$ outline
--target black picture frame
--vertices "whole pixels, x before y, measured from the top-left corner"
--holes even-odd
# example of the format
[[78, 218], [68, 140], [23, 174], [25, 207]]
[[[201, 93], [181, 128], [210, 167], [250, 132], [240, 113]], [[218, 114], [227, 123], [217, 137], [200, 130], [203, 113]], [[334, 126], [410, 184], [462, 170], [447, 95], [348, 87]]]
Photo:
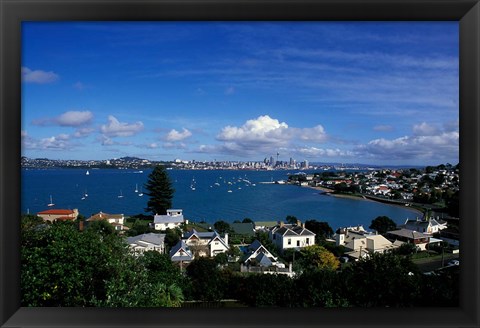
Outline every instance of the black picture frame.
[[[215, 327], [339, 327], [479, 327], [479, 232], [480, 108], [480, 5], [477, 0], [298, 0], [176, 0], [123, 0], [119, 1], [71, 0], [0, 0], [1, 42], [0, 149], [0, 324], [4, 327]], [[119, 20], [278, 20], [345, 20], [460, 21], [460, 181], [462, 258], [460, 306], [455, 308], [434, 308], [366, 309], [362, 308], [310, 309], [268, 309], [252, 308], [207, 310], [203, 309], [174, 309], [20, 308], [19, 267], [19, 218], [21, 186], [20, 172], [21, 80], [21, 22], [26, 21], [72, 21], [76, 20], [114, 21]]]

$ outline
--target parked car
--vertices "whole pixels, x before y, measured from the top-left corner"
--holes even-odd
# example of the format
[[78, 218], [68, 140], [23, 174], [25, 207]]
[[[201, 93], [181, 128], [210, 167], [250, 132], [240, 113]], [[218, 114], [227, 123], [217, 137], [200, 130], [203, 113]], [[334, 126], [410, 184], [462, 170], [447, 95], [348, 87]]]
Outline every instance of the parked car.
[[448, 265], [449, 266], [458, 266], [459, 264], [459, 260], [451, 260], [447, 263]]

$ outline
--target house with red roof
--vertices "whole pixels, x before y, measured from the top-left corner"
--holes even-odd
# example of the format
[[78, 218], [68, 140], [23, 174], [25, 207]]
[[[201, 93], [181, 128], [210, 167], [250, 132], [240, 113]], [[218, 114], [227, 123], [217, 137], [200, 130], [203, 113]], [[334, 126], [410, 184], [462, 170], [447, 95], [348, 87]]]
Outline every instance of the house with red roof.
[[53, 222], [58, 220], [59, 221], [76, 220], [79, 214], [78, 209], [51, 209], [40, 212], [37, 213], [37, 216], [41, 217], [44, 221]]

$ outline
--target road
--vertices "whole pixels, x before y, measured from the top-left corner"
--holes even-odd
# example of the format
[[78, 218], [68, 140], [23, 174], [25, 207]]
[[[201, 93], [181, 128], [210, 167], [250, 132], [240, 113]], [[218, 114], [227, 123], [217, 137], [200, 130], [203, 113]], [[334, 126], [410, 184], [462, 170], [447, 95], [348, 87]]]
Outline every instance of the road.
[[[442, 259], [441, 254], [440, 256], [436, 256], [432, 257], [417, 259], [413, 261], [419, 268], [422, 272], [427, 272], [442, 268]], [[444, 254], [444, 266], [447, 266], [448, 261], [452, 260], [453, 259], [459, 259], [459, 254]]]

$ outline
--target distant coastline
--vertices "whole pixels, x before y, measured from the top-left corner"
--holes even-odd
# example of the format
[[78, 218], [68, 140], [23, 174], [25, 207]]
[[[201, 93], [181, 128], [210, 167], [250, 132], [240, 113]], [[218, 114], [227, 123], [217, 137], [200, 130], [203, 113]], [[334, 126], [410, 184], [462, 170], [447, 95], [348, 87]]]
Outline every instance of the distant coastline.
[[[405, 208], [405, 206], [388, 202], [384, 202], [376, 201], [376, 200], [364, 197], [349, 195], [345, 194], [341, 194], [333, 193], [335, 192], [331, 189], [323, 187], [313, 186], [301, 186], [303, 187], [319, 191], [321, 191], [323, 195], [330, 196], [340, 198], [350, 199], [355, 200], [368, 201], [385, 204], [387, 205], [394, 206], [401, 208]], [[408, 209], [418, 213], [420, 217], [424, 217], [424, 212], [416, 208], [412, 207], [408, 207]]]

